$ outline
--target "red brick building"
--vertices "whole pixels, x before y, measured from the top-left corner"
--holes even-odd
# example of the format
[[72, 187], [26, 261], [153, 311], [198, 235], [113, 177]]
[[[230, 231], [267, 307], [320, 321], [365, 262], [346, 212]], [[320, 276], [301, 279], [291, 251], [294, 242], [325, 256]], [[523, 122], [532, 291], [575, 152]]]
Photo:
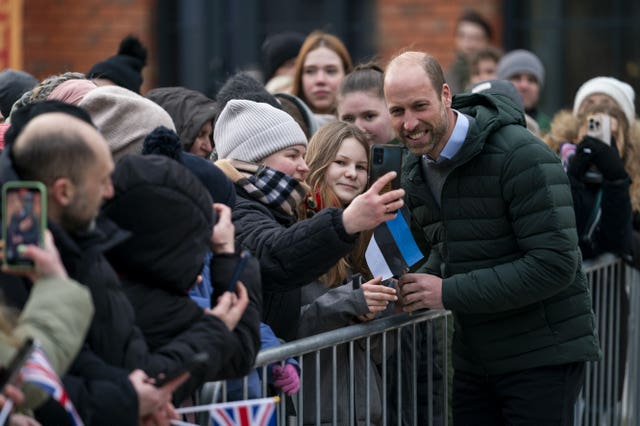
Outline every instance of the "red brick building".
[[474, 8], [489, 20], [495, 31], [494, 43], [505, 50], [524, 48], [535, 51], [548, 69], [542, 103], [550, 113], [569, 104], [581, 82], [596, 75], [612, 75], [629, 83], [640, 91], [640, 46], [636, 42], [640, 37], [640, 1], [619, 0], [608, 5], [596, 0], [489, 0], [482, 2], [459, 0], [161, 0], [0, 0], [0, 66], [21, 68], [40, 78], [67, 70], [86, 72], [93, 64], [116, 53], [119, 42], [126, 34], [135, 33], [149, 49], [149, 60], [144, 72], [143, 92], [159, 85], [183, 85], [213, 95], [221, 81], [237, 70], [259, 67], [260, 45], [268, 33], [291, 29], [306, 32], [316, 29], [324, 29], [341, 37], [357, 61], [378, 57], [382, 63], [401, 48], [424, 49], [436, 56], [445, 67], [452, 61], [456, 17], [466, 8]]
[[[94, 63], [114, 54], [122, 37], [130, 33], [137, 34], [149, 49], [149, 65], [144, 72], [145, 82], [143, 92], [156, 85], [157, 56], [156, 17], [159, 2], [152, 0], [119, 0], [115, 1], [93, 0], [22, 0], [22, 68], [41, 78], [67, 70], [86, 72]], [[452, 60], [454, 30], [456, 18], [464, 8], [472, 5], [476, 2], [456, 0], [385, 0], [377, 2], [376, 24], [377, 30], [370, 33], [380, 57], [386, 59], [400, 48], [408, 46], [429, 51], [446, 64]], [[485, 1], [475, 8], [489, 19], [496, 29], [496, 34], [500, 34], [500, 0]], [[1, 5], [16, 5], [21, 2], [0, 0]]]

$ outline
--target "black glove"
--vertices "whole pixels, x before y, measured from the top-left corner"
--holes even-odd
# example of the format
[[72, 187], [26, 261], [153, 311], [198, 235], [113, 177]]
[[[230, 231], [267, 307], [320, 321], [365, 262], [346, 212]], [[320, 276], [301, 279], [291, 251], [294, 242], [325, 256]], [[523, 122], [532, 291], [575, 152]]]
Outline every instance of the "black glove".
[[618, 153], [615, 141], [612, 137], [610, 146], [595, 138], [589, 136], [585, 136], [578, 146], [576, 152], [569, 166], [569, 173], [578, 178], [582, 178], [592, 163], [601, 172], [604, 178], [609, 181], [624, 179], [628, 177]]

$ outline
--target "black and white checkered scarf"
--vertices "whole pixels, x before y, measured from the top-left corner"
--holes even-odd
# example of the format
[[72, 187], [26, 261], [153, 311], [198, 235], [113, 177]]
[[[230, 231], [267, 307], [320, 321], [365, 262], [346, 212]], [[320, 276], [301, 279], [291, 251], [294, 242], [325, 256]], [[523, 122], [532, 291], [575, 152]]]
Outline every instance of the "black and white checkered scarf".
[[242, 188], [254, 199], [289, 216], [297, 215], [298, 206], [306, 197], [309, 191], [308, 186], [286, 174], [264, 165], [233, 160], [220, 160], [215, 163], [234, 183]]

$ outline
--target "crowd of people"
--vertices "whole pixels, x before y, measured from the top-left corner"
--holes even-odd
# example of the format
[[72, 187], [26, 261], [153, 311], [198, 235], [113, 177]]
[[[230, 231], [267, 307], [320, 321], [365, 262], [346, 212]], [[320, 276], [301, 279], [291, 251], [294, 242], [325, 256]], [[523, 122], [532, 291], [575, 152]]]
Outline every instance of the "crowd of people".
[[[597, 76], [582, 84], [571, 107], [550, 117], [539, 109], [539, 96], [547, 75], [536, 53], [520, 49], [504, 54], [491, 44], [492, 28], [477, 12], [467, 12], [457, 22], [455, 62], [447, 70], [427, 52], [404, 51], [384, 66], [373, 62], [354, 65], [345, 44], [333, 34], [285, 32], [268, 37], [263, 45], [265, 84], [242, 72], [229, 77], [214, 99], [185, 87], [158, 87], [140, 95], [146, 51], [134, 36], [124, 39], [116, 55], [98, 63], [86, 73], [66, 72], [38, 81], [24, 71], [6, 70], [0, 73], [0, 182], [39, 181], [46, 187], [47, 227], [44, 246], [26, 245], [19, 251], [34, 262], [33, 269], [1, 271], [0, 363], [6, 364], [25, 337], [37, 338], [85, 425], [166, 425], [177, 416], [175, 407], [191, 401], [195, 391], [205, 382], [250, 376], [250, 396], [258, 396], [261, 377], [252, 367], [261, 348], [397, 313], [446, 308], [454, 314], [452, 410], [454, 425], [572, 424], [574, 404], [585, 379], [585, 363], [601, 358], [591, 299], [581, 261], [607, 251], [640, 265], [640, 133], [632, 86], [611, 76]], [[269, 391], [295, 394], [303, 382], [304, 424], [316, 424], [316, 388], [324, 401], [337, 389], [337, 412], [328, 404], [320, 410], [320, 422], [343, 424], [353, 410], [357, 422], [382, 423], [381, 351], [356, 347], [353, 353], [339, 348], [336, 362], [348, 364], [350, 355], [358, 371], [354, 406], [348, 406], [348, 377], [317, 376], [316, 369], [330, 369], [331, 357], [291, 359], [269, 366]], [[397, 217], [401, 208], [411, 212], [411, 231], [425, 258], [390, 285], [373, 275], [364, 258], [374, 228]], [[72, 424], [63, 406], [29, 383], [5, 387], [2, 404], [10, 397], [17, 405], [9, 424]], [[376, 143], [404, 146], [401, 189], [384, 190], [397, 174], [391, 171], [374, 182], [369, 181], [370, 146]], [[403, 423], [424, 422], [423, 406], [429, 379], [422, 371], [433, 355], [418, 351], [417, 420], [402, 412]], [[153, 383], [181, 368], [203, 352], [207, 361], [159, 387]], [[402, 342], [426, 349], [427, 332], [417, 327], [417, 339], [399, 333]], [[593, 121], [607, 121], [606, 133], [593, 133]], [[231, 282], [238, 263], [247, 261], [236, 282]], [[241, 398], [241, 393], [230, 384], [228, 398]]]

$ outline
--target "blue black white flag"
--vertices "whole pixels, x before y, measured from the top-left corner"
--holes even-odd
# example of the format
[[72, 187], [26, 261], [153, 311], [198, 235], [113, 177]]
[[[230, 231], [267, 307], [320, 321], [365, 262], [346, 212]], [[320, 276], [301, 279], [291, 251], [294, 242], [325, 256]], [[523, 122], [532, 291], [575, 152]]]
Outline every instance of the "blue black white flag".
[[405, 205], [398, 213], [395, 219], [389, 220], [378, 226], [374, 231], [372, 237], [365, 253], [365, 258], [368, 266], [374, 277], [382, 276], [382, 279], [385, 280], [393, 277], [398, 278], [412, 266], [424, 258], [423, 254], [418, 247], [409, 227], [410, 217], [410, 213]]

